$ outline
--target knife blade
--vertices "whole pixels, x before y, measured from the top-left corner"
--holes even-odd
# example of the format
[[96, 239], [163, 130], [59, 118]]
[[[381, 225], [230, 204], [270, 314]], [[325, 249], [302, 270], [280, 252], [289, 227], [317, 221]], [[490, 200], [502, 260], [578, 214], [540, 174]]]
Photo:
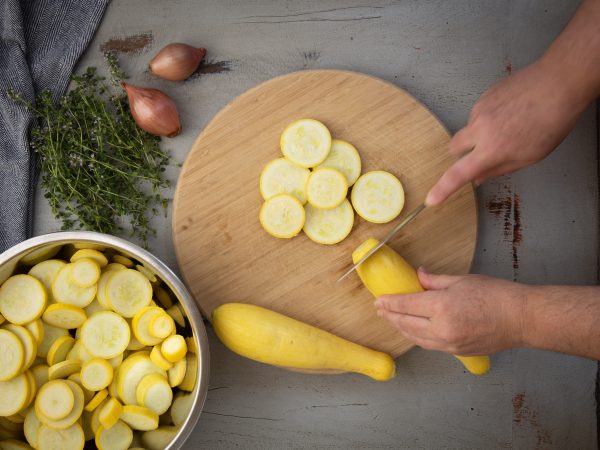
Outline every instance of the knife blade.
[[404, 220], [394, 227], [382, 241], [365, 255], [339, 278], [338, 278], [337, 282], [341, 281], [354, 271], [358, 267], [372, 255], [384, 245], [388, 242], [402, 229], [411, 222], [426, 208], [426, 204], [422, 203], [410, 213], [406, 216]]

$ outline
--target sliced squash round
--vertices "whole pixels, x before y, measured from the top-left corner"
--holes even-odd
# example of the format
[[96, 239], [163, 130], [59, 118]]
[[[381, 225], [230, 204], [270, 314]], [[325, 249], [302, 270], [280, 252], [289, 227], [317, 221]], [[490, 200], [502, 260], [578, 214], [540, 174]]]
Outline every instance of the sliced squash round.
[[47, 294], [43, 284], [36, 278], [30, 275], [22, 274], [10, 276], [0, 287], [0, 312], [6, 320], [14, 324], [21, 325], [37, 319], [42, 315], [47, 302]]
[[99, 263], [97, 261], [90, 258], [79, 258], [72, 263], [72, 267], [70, 273], [71, 278], [70, 279], [75, 285], [81, 288], [87, 288], [98, 282], [101, 272]]
[[53, 380], [67, 377], [72, 374], [80, 371], [81, 367], [81, 361], [73, 359], [68, 359], [50, 366], [49, 367], [49, 380]]
[[129, 258], [125, 256], [118, 254], [116, 254], [112, 256], [112, 261], [120, 264], [127, 268], [131, 268], [134, 266], [134, 262]]
[[143, 377], [136, 388], [136, 399], [138, 404], [150, 409], [159, 415], [165, 413], [172, 404], [173, 394], [172, 390], [165, 378], [156, 372]]
[[100, 412], [98, 418], [102, 427], [108, 429], [115, 425], [119, 419], [124, 406], [115, 398], [111, 397], [103, 404]]
[[35, 401], [35, 408], [38, 415], [42, 415], [52, 420], [57, 420], [62, 419], [68, 415], [74, 408], [75, 399], [73, 391], [65, 381], [61, 380], [52, 380], [41, 386]]
[[73, 264], [67, 264], [59, 271], [54, 280], [52, 287], [52, 293], [54, 298], [57, 302], [69, 304], [83, 308], [90, 304], [96, 295], [97, 285], [93, 283], [91, 286], [84, 288], [78, 286], [71, 281], [72, 277], [71, 273], [73, 268]]
[[172, 368], [168, 370], [167, 375], [168, 373], [168, 382], [171, 387], [178, 387], [183, 381], [185, 377], [187, 369], [187, 358], [182, 358], [174, 364]]
[[373, 223], [388, 223], [399, 215], [403, 208], [404, 204], [404, 191], [401, 183], [393, 174], [383, 171], [372, 171], [366, 173], [359, 177], [352, 189], [351, 198], [352, 204], [357, 213], [364, 219]]
[[152, 299], [152, 287], [150, 282], [143, 274], [136, 270], [132, 269], [113, 271], [112, 276], [108, 279], [106, 287], [106, 294], [111, 307], [116, 312], [124, 317], [131, 318], [140, 310], [148, 305]]
[[338, 207], [328, 210], [324, 210], [313, 207], [310, 204], [306, 206], [306, 221], [303, 229], [305, 234], [313, 241], [322, 244], [332, 245], [340, 242], [346, 238], [352, 229], [354, 222], [354, 213], [349, 201], [346, 198]]
[[153, 363], [160, 368], [166, 371], [173, 367], [173, 363], [167, 360], [163, 355], [160, 349], [160, 344], [153, 347], [150, 353], [150, 358]]
[[23, 363], [22, 372], [30, 368], [33, 363], [36, 357], [37, 349], [37, 344], [33, 336], [25, 327], [12, 324], [4, 324], [4, 329], [13, 333], [20, 339], [23, 345], [24, 353], [24, 359]]
[[305, 204], [307, 200], [306, 191], [307, 182], [310, 175], [310, 171], [291, 162], [285, 158], [278, 158], [268, 163], [263, 170], [260, 176], [260, 191], [264, 201], [280, 194], [286, 194], [294, 196], [300, 203]]
[[185, 340], [183, 336], [176, 334], [171, 336], [170, 336], [162, 342], [161, 347], [161, 352], [165, 359], [172, 363], [176, 362], [185, 356], [187, 352], [187, 345]]
[[31, 322], [25, 325], [25, 328], [27, 328], [33, 336], [37, 344], [40, 345], [43, 340], [44, 336], [44, 330], [43, 323], [41, 319], [36, 320]]
[[330, 151], [331, 145], [331, 134], [325, 125], [318, 121], [313, 119], [302, 119], [294, 122], [287, 126], [283, 132], [280, 139], [280, 146], [283, 154], [287, 159], [301, 167], [308, 168], [316, 167], [326, 159]]
[[38, 388], [42, 386], [49, 381], [49, 374], [48, 376], [49, 366], [46, 364], [39, 364], [32, 367], [29, 372], [34, 376], [35, 383]]
[[40, 421], [51, 428], [63, 430], [74, 424], [80, 417], [82, 413], [84, 404], [84, 395], [80, 386], [76, 383], [70, 380], [60, 380], [67, 384], [72, 390], [74, 397], [74, 403], [73, 408], [69, 414], [63, 418], [58, 420], [53, 420], [49, 418], [36, 409], [36, 413]]
[[81, 328], [81, 341], [88, 352], [93, 356], [108, 359], [112, 358], [124, 352], [130, 340], [130, 331], [129, 326], [123, 317], [111, 311], [102, 311], [96, 313], [85, 321]]
[[128, 425], [134, 430], [140, 430], [145, 431], [157, 429], [159, 424], [159, 416], [153, 411], [145, 407], [136, 405], [124, 405], [120, 418], [120, 419]]
[[34, 448], [38, 448], [38, 442], [39, 430], [42, 425], [37, 417], [35, 413], [35, 408], [30, 408], [27, 413], [25, 417], [23, 428], [24, 434], [26, 439], [30, 445]]
[[102, 426], [98, 429], [95, 439], [95, 444], [99, 450], [128, 450], [133, 439], [133, 433], [130, 427], [122, 421], [118, 421], [115, 425], [107, 429]]
[[158, 338], [163, 339], [169, 337], [175, 333], [175, 324], [174, 319], [165, 312], [151, 319], [148, 325], [148, 330], [150, 334]]
[[21, 372], [25, 362], [25, 350], [22, 342], [17, 335], [5, 329], [0, 329], [0, 349], [3, 349], [0, 353], [0, 381], [6, 381], [11, 379]]
[[182, 390], [192, 392], [195, 386], [196, 381], [198, 374], [199, 368], [198, 359], [196, 355], [192, 353], [188, 353], [186, 356], [186, 370], [184, 378], [178, 387]]
[[71, 304], [61, 303], [55, 303], [47, 307], [42, 317], [45, 322], [55, 327], [67, 329], [75, 329], [80, 327], [84, 323], [87, 318], [87, 316], [84, 309]]
[[332, 209], [340, 205], [346, 198], [348, 186], [346, 179], [342, 173], [335, 169], [325, 168], [313, 171], [308, 179], [307, 188], [307, 196], [309, 204], [316, 208], [323, 209]]
[[132, 328], [134, 335], [139, 342], [147, 346], [153, 346], [161, 342], [163, 338], [156, 337], [150, 333], [150, 322], [155, 318], [160, 316], [165, 313], [160, 307], [154, 306], [147, 306], [139, 311], [133, 318], [132, 323]]
[[183, 425], [188, 416], [191, 411], [193, 404], [194, 396], [190, 393], [178, 392], [175, 396], [172, 405], [170, 409], [170, 414], [174, 425], [179, 426]]
[[48, 303], [52, 303], [55, 301], [52, 292], [52, 285], [59, 271], [66, 265], [65, 261], [57, 259], [49, 259], [41, 262], [32, 267], [29, 271], [28, 274], [35, 277], [43, 284], [46, 289], [48, 297]]
[[338, 170], [345, 176], [348, 186], [352, 186], [361, 174], [361, 158], [356, 148], [351, 144], [345, 141], [333, 138], [330, 152], [328, 156], [317, 168], [330, 168]]
[[301, 231], [305, 221], [305, 211], [303, 206], [295, 197], [285, 194], [280, 194], [269, 199], [264, 202], [260, 210], [259, 216], [260, 222], [265, 231], [271, 235], [278, 238], [291, 238], [297, 235]]
[[98, 391], [108, 387], [113, 378], [113, 368], [107, 360], [100, 358], [93, 358], [83, 365], [80, 373], [81, 381], [84, 387], [92, 391]]
[[108, 396], [108, 392], [107, 389], [103, 389], [99, 391], [98, 391], [90, 401], [85, 405], [84, 409], [89, 412], [93, 412]]
[[108, 263], [106, 256], [101, 252], [94, 249], [86, 248], [78, 250], [71, 256], [70, 261], [72, 263], [76, 262], [76, 261], [84, 258], [88, 258], [93, 260], [97, 262], [100, 267], [101, 268], [105, 267]]
[[[152, 374], [156, 374], [164, 380], [166, 379], [166, 372], [154, 364], [151, 360], [147, 352], [139, 352], [126, 358], [117, 373], [117, 378], [116, 389], [123, 402], [127, 404], [136, 404], [136, 392], [139, 387], [141, 380], [148, 375]], [[147, 406], [138, 402], [137, 403], [143, 406]]]
[[38, 346], [37, 352], [37, 356], [43, 358], [47, 358], [48, 352], [53, 343], [60, 337], [63, 336], [68, 335], [68, 330], [52, 326], [44, 322], [43, 321], [44, 333], [44, 339]]
[[84, 448], [85, 440], [83, 429], [79, 423], [75, 423], [64, 429], [55, 429], [46, 425], [42, 425], [39, 430], [38, 439], [38, 450], [81, 450]]
[[28, 378], [24, 373], [11, 378], [10, 380], [0, 381], [0, 416], [9, 416], [17, 413], [23, 409], [30, 398], [30, 392], [31, 386]]

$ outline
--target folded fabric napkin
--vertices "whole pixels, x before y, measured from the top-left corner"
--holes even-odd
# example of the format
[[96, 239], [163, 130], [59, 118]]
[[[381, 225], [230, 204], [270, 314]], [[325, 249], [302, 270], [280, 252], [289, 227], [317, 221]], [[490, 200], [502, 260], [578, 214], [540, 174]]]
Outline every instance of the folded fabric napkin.
[[52, 90], [55, 101], [66, 92], [74, 65], [88, 45], [102, 17], [109, 0], [0, 0], [0, 252], [29, 237], [32, 231], [33, 196], [36, 182], [36, 162], [29, 145], [29, 131], [34, 122], [33, 115], [22, 106], [14, 102], [7, 94], [7, 90], [12, 88], [27, 100], [33, 101], [36, 94], [45, 89]]

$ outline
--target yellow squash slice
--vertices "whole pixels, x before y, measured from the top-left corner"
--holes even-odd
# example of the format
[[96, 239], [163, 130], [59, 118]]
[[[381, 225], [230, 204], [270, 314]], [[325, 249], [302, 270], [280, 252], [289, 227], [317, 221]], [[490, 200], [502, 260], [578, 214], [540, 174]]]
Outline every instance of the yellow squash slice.
[[38, 450], [81, 450], [84, 448], [85, 440], [83, 429], [79, 423], [73, 423], [72, 425], [64, 429], [55, 429], [46, 425], [42, 425], [39, 430], [38, 439]]
[[92, 412], [108, 397], [108, 393], [107, 389], [103, 389], [99, 391], [98, 391], [90, 401], [84, 407], [85, 411]]
[[95, 443], [99, 450], [128, 450], [133, 439], [133, 433], [130, 427], [122, 421], [119, 421], [108, 430], [101, 425], [96, 434]]
[[158, 428], [159, 429], [144, 432], [142, 436], [142, 441], [143, 447], [147, 450], [164, 450], [176, 436], [180, 428], [175, 426], [162, 426]]
[[49, 381], [49, 374], [48, 376], [49, 366], [44, 363], [33, 366], [29, 372], [34, 376], [35, 383], [38, 388], [42, 386]]
[[345, 199], [338, 207], [328, 210], [324, 210], [313, 207], [310, 204], [306, 206], [306, 221], [303, 229], [305, 234], [313, 241], [322, 244], [335, 244], [340, 242], [346, 238], [352, 229], [354, 222], [354, 213], [350, 204], [347, 199]]
[[166, 379], [166, 372], [154, 364], [150, 358], [148, 352], [138, 352], [131, 355], [123, 361], [123, 363], [117, 372], [117, 377], [116, 390], [123, 402], [127, 404], [139, 404], [143, 406], [147, 406], [136, 401], [136, 391], [139, 387], [143, 378], [151, 374], [156, 374], [161, 378]]
[[129, 326], [123, 317], [111, 311], [101, 311], [86, 320], [81, 328], [81, 341], [88, 352], [93, 356], [108, 359], [112, 358], [124, 352], [130, 340], [130, 331]]
[[163, 341], [161, 345], [161, 352], [165, 359], [171, 363], [175, 363], [186, 355], [187, 351], [187, 345], [185, 340], [183, 336], [176, 334], [171, 336], [170, 336]]
[[164, 314], [164, 312], [160, 307], [154, 306], [147, 306], [139, 311], [133, 318], [132, 323], [132, 328], [134, 335], [139, 342], [147, 346], [153, 346], [161, 342], [163, 338], [156, 337], [150, 333], [150, 324], [152, 320]]
[[140, 310], [149, 304], [152, 299], [152, 287], [150, 282], [143, 274], [136, 270], [130, 269], [124, 270], [114, 271], [107, 282], [106, 289], [106, 294], [111, 307], [114, 311], [127, 318], [131, 318]]
[[117, 254], [112, 257], [112, 261], [120, 264], [127, 268], [131, 268], [134, 266], [134, 262], [130, 259], [129, 258], [122, 255]]
[[265, 231], [271, 235], [278, 238], [291, 238], [297, 235], [301, 231], [305, 221], [305, 211], [303, 206], [295, 197], [285, 194], [281, 194], [271, 198], [263, 203], [259, 215], [260, 222]]
[[68, 359], [53, 365], [49, 367], [49, 380], [53, 380], [61, 378], [65, 378], [72, 374], [80, 371], [81, 367], [81, 361], [73, 359]]
[[185, 377], [187, 369], [187, 358], [182, 358], [174, 364], [172, 368], [168, 370], [167, 375], [168, 373], [168, 382], [171, 387], [178, 387], [183, 381]]
[[112, 397], [103, 404], [98, 417], [100, 422], [101, 426], [108, 429], [115, 425], [119, 419], [124, 406], [116, 399], [116, 398]]
[[67, 356], [75, 344], [75, 339], [69, 335], [65, 335], [60, 337], [53, 343], [48, 352], [47, 360], [49, 367], [55, 364], [63, 361], [67, 359]]
[[24, 365], [26, 353], [22, 342], [17, 335], [5, 329], [0, 329], [0, 350], [0, 381], [6, 381], [11, 379], [21, 372]]
[[183, 425], [190, 412], [192, 408], [194, 397], [192, 394], [182, 392], [178, 392], [175, 396], [173, 403], [170, 409], [170, 414], [174, 425], [179, 426]]
[[16, 414], [24, 408], [30, 399], [30, 394], [31, 386], [28, 376], [24, 374], [20, 374], [6, 381], [0, 381], [0, 416], [4, 416], [4, 417]]
[[65, 381], [61, 380], [52, 380], [45, 384], [41, 387], [35, 401], [35, 409], [38, 416], [42, 415], [52, 420], [59, 420], [65, 418], [74, 409], [75, 399], [73, 391]]
[[263, 170], [260, 176], [260, 191], [264, 201], [280, 194], [286, 194], [294, 196], [300, 203], [305, 204], [307, 200], [306, 189], [308, 179], [310, 175], [310, 171], [291, 162], [285, 158], [278, 158], [268, 163]]
[[165, 313], [156, 316], [151, 319], [148, 325], [148, 330], [151, 335], [158, 338], [163, 339], [169, 337], [175, 333], [175, 326], [174, 319], [165, 312]]
[[120, 419], [132, 428], [132, 429], [145, 431], [157, 429], [159, 424], [159, 416], [153, 411], [145, 407], [136, 405], [125, 405], [123, 408]]
[[112, 381], [113, 377], [113, 368], [107, 360], [100, 358], [93, 358], [85, 363], [82, 367], [80, 375], [82, 384], [85, 388], [91, 391], [98, 391], [108, 387]]
[[52, 285], [59, 271], [66, 265], [65, 261], [57, 259], [49, 259], [41, 262], [32, 267], [28, 273], [30, 275], [35, 277], [43, 284], [46, 289], [48, 297], [48, 302], [49, 304], [54, 302], [54, 298], [52, 294]]
[[150, 353], [150, 358], [153, 363], [160, 368], [167, 371], [173, 367], [173, 363], [167, 360], [163, 355], [160, 349], [160, 344], [153, 347]]
[[344, 175], [336, 169], [324, 168], [313, 171], [310, 176], [307, 185], [307, 196], [309, 204], [316, 208], [329, 210], [339, 206], [346, 198], [348, 186]]
[[75, 285], [81, 288], [87, 288], [98, 282], [101, 272], [99, 263], [95, 260], [90, 258], [79, 258], [72, 263], [72, 267], [70, 272], [71, 280]]
[[43, 358], [47, 358], [49, 350], [52, 345], [59, 337], [63, 336], [68, 335], [68, 330], [52, 326], [44, 322], [43, 321], [44, 333], [44, 338], [42, 342], [38, 345], [37, 356]]
[[72, 263], [76, 262], [76, 261], [84, 258], [88, 258], [93, 260], [97, 262], [100, 267], [101, 268], [105, 267], [108, 263], [106, 256], [98, 250], [86, 248], [87, 249], [82, 249], [78, 250], [71, 256], [70, 261]]
[[164, 377], [157, 373], [153, 373], [145, 376], [141, 380], [136, 389], [136, 399], [138, 404], [147, 408], [159, 415], [164, 413], [168, 410], [172, 403], [173, 397], [173, 391]]
[[317, 168], [331, 168], [340, 171], [346, 179], [348, 186], [352, 186], [356, 181], [360, 175], [361, 171], [361, 160], [358, 152], [353, 145], [343, 140], [333, 139], [330, 152], [328, 156]]
[[30, 408], [27, 413], [24, 420], [23, 429], [25, 437], [30, 445], [34, 448], [38, 448], [38, 442], [39, 430], [42, 425], [36, 415], [34, 408]]
[[37, 344], [31, 333], [24, 327], [12, 324], [4, 324], [4, 329], [13, 333], [18, 337], [21, 342], [23, 346], [24, 352], [24, 358], [23, 365], [21, 369], [23, 371], [27, 370], [33, 363], [36, 357], [37, 349]]
[[283, 132], [280, 139], [280, 146], [283, 154], [287, 159], [301, 167], [308, 168], [316, 167], [326, 159], [330, 151], [331, 145], [331, 134], [325, 125], [318, 121], [313, 119], [301, 119], [290, 124]]
[[156, 298], [160, 304], [163, 308], [168, 308], [172, 306], [173, 306], [173, 302], [169, 294], [166, 289], [160, 286], [158, 286], [154, 288], [154, 294]]
[[31, 322], [25, 325], [25, 328], [27, 328], [33, 336], [35, 340], [38, 345], [43, 341], [44, 335], [44, 330], [43, 323], [41, 319], [36, 320]]
[[373, 223], [385, 223], [389, 222], [398, 216], [402, 210], [404, 205], [404, 191], [401, 183], [395, 176], [388, 172], [382, 171], [372, 171], [364, 174], [357, 180], [352, 189], [351, 198], [352, 204], [357, 213], [364, 219]]
[[21, 325], [37, 319], [42, 315], [47, 301], [47, 294], [43, 284], [36, 278], [30, 275], [21, 274], [10, 276], [0, 287], [0, 312], [4, 318], [14, 324]]
[[192, 392], [195, 386], [197, 375], [199, 370], [198, 359], [196, 355], [192, 353], [188, 353], [186, 356], [186, 370], [185, 375], [178, 387], [182, 390]]
[[185, 327], [185, 322], [184, 313], [179, 304], [176, 304], [171, 307], [169, 307], [166, 311], [175, 321], [179, 326], [184, 327]]
[[74, 397], [74, 404], [70, 413], [62, 419], [57, 420], [53, 420], [42, 414], [40, 410], [36, 407], [36, 413], [40, 421], [51, 428], [64, 430], [78, 421], [82, 413], [84, 404], [84, 396], [81, 387], [76, 383], [70, 380], [60, 380], [67, 384], [72, 390]]
[[97, 289], [97, 285], [95, 284], [85, 288], [80, 287], [73, 283], [71, 273], [73, 268], [73, 264], [67, 264], [59, 271], [54, 280], [52, 287], [52, 293], [56, 302], [65, 303], [84, 308], [92, 302], [96, 294]]
[[71, 304], [61, 303], [55, 303], [47, 307], [42, 317], [45, 322], [55, 327], [67, 329], [75, 329], [80, 327], [84, 323], [87, 318], [87, 316], [84, 309]]

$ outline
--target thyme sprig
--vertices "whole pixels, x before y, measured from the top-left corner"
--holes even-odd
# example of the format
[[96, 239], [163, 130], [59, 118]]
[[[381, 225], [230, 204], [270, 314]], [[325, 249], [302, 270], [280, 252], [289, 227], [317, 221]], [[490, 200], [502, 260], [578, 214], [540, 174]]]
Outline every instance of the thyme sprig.
[[73, 76], [74, 87], [55, 104], [50, 91], [43, 91], [36, 98], [35, 103], [30, 102], [14, 91], [9, 91], [9, 95], [34, 113], [39, 120], [39, 126], [34, 127], [31, 133], [31, 147], [39, 157], [41, 169], [41, 186], [55, 216], [62, 221], [62, 230], [81, 228], [111, 234], [122, 234], [129, 229], [131, 236], [137, 237], [147, 246], [148, 238], [157, 233], [148, 222], [161, 206], [166, 214], [168, 200], [161, 193], [170, 184], [163, 174], [170, 161], [170, 156], [159, 148], [160, 138], [149, 134], [138, 127], [132, 118], [126, 94], [119, 89], [119, 82], [126, 78], [113, 54], [106, 54], [110, 76], [109, 81], [99, 75], [94, 67], [90, 67], [82, 74]]

